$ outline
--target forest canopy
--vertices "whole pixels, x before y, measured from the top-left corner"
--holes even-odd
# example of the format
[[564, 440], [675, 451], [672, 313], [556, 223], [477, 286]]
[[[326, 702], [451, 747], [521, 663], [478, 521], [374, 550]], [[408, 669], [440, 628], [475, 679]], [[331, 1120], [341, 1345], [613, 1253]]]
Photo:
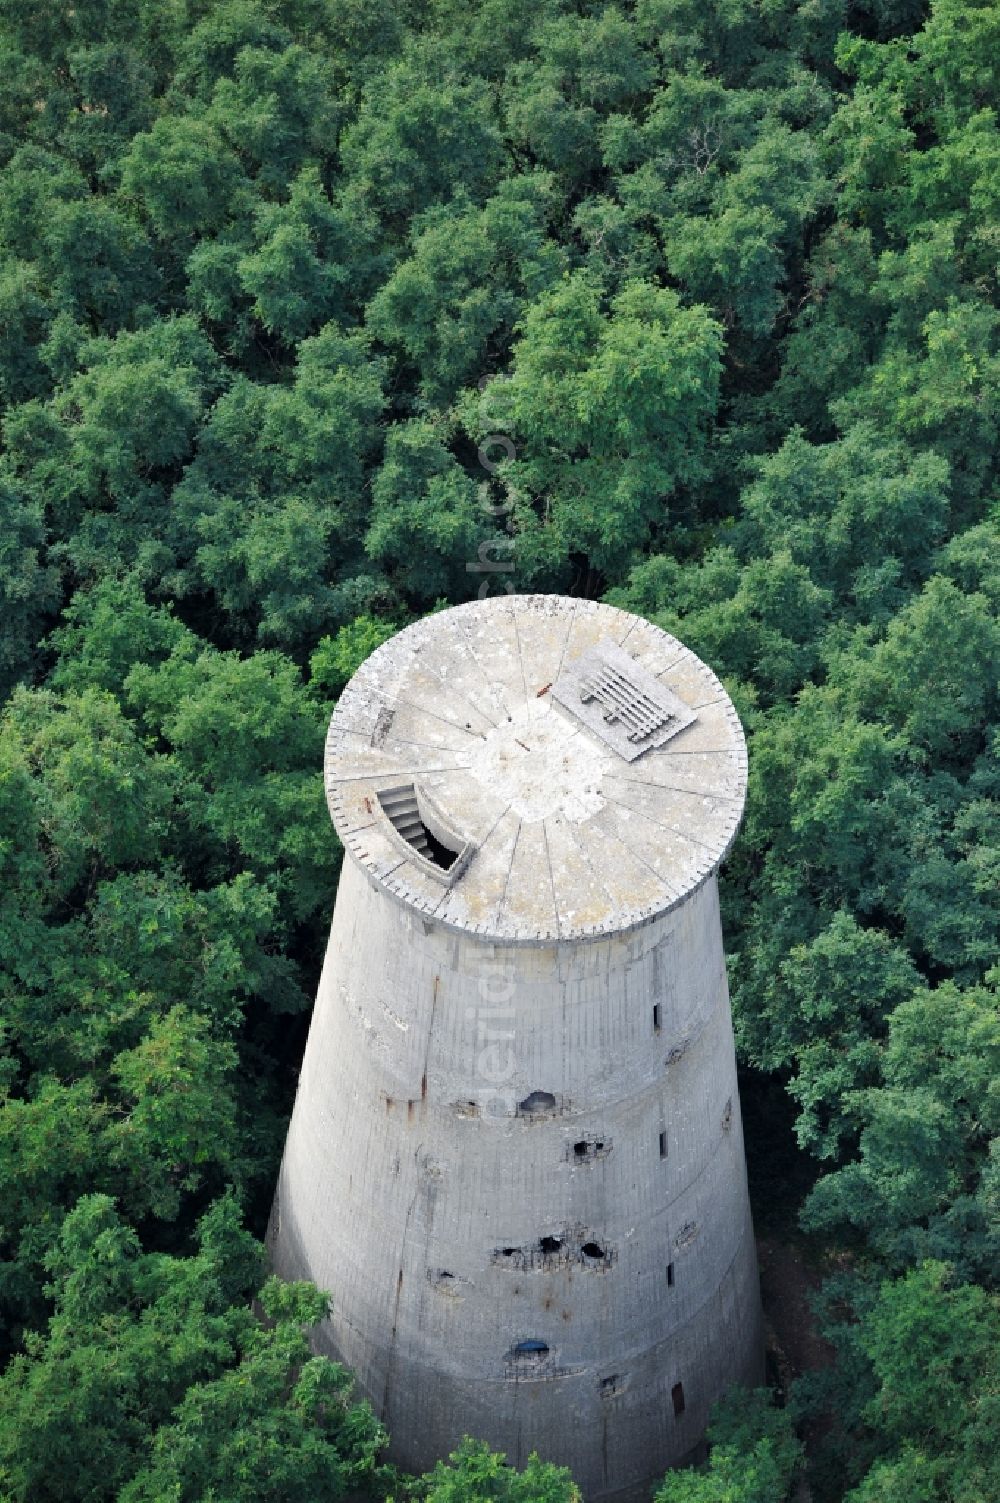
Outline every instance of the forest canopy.
[[797, 1384], [785, 1411], [745, 1396], [716, 1416], [709, 1469], [664, 1480], [660, 1503], [783, 1503], [804, 1465], [792, 1420], [816, 1435], [805, 1462], [815, 1503], [981, 1503], [996, 1496], [1000, 1298], [1000, 728], [1000, 402], [1000, 12], [994, 0], [476, 0], [78, 0], [71, 6], [0, 0], [0, 1329], [0, 1493], [14, 1503], [374, 1497], [572, 1501], [572, 1478], [540, 1460], [515, 1473], [474, 1439], [424, 1479], [402, 1479], [380, 1461], [386, 1435], [336, 1365], [310, 1356], [303, 1333], [325, 1310], [322, 1292], [265, 1281], [260, 1244], [337, 880], [338, 855], [319, 776], [325, 721], [356, 665], [409, 619], [480, 593], [553, 589], [613, 601], [675, 632], [721, 674], [749, 732], [751, 781], [747, 821], [722, 883], [740, 1061], [787, 1102], [809, 1180], [801, 1209], [777, 1172], [766, 1183], [830, 1267], [821, 1317], [837, 1362]]

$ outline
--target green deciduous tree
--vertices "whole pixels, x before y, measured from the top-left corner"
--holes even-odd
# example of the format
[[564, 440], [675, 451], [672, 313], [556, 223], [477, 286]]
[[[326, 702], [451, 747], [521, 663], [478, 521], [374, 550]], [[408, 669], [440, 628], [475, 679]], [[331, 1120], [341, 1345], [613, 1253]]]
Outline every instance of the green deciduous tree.
[[655, 1492], [654, 1503], [788, 1503], [802, 1463], [802, 1448], [794, 1433], [788, 1412], [774, 1408], [767, 1390], [746, 1391], [734, 1388], [714, 1410], [708, 1433], [710, 1448], [708, 1466], [701, 1470], [680, 1470], [668, 1474]]
[[478, 414], [469, 414], [478, 433], [509, 432], [517, 456], [501, 467], [513, 495], [519, 564], [526, 576], [557, 577], [572, 554], [583, 554], [602, 570], [616, 566], [645, 541], [654, 522], [664, 518], [673, 488], [696, 480], [701, 472], [705, 434], [716, 408], [721, 332], [704, 308], [684, 308], [675, 294], [644, 283], [629, 284], [604, 312], [598, 287], [585, 275], [574, 275], [535, 301], [524, 316], [511, 379], [488, 386]]
[[68, 1217], [47, 1262], [55, 1308], [46, 1333], [33, 1337], [27, 1354], [16, 1357], [0, 1380], [0, 1477], [10, 1499], [97, 1503], [99, 1499], [203, 1498], [223, 1487], [229, 1497], [292, 1499], [307, 1485], [312, 1496], [338, 1500], [370, 1479], [384, 1435], [367, 1406], [351, 1406], [349, 1375], [323, 1358], [310, 1358], [304, 1330], [321, 1319], [327, 1300], [308, 1285], [266, 1284], [259, 1295], [267, 1325], [260, 1325], [245, 1302], [259, 1281], [261, 1248], [241, 1228], [234, 1201], [221, 1199], [198, 1223], [196, 1253], [186, 1257], [143, 1253], [136, 1233], [119, 1219], [108, 1196], [94, 1195], [83, 1198]]
[[486, 1444], [466, 1438], [458, 1449], [446, 1461], [440, 1461], [423, 1479], [415, 1495], [427, 1499], [427, 1503], [579, 1503], [580, 1494], [572, 1479], [569, 1469], [545, 1463], [533, 1452], [522, 1472], [507, 1464], [504, 1454], [492, 1452]]
[[268, 1325], [247, 1328], [238, 1346], [239, 1362], [217, 1376], [189, 1386], [170, 1421], [157, 1430], [149, 1460], [120, 1494], [121, 1503], [150, 1503], [168, 1497], [189, 1503], [222, 1495], [236, 1503], [293, 1503], [305, 1494], [319, 1503], [331, 1503], [364, 1494], [380, 1471], [376, 1459], [387, 1438], [367, 1404], [351, 1403], [352, 1379], [347, 1371], [327, 1359], [311, 1356], [303, 1328], [315, 1325], [326, 1314], [327, 1298], [308, 1285], [284, 1285], [272, 1278], [259, 1293], [260, 1306]]
[[493, 349], [509, 339], [514, 322], [528, 300], [552, 281], [566, 263], [544, 231], [557, 201], [551, 175], [537, 171], [506, 182], [481, 209], [469, 203], [464, 194], [423, 214], [415, 223], [411, 255], [398, 266], [373, 299], [366, 313], [367, 324], [384, 344], [400, 349], [419, 373], [421, 393], [431, 402], [451, 400], [462, 385], [486, 373]]
[[1000, 1315], [995, 1294], [959, 1281], [945, 1263], [929, 1261], [918, 1264], [901, 1278], [870, 1284], [855, 1278], [839, 1283], [839, 1311], [828, 1328], [845, 1362], [850, 1364], [861, 1401], [843, 1410], [849, 1446], [845, 1471], [848, 1483], [864, 1469], [868, 1474], [845, 1494], [849, 1503], [976, 1503], [995, 1494], [999, 1481], [994, 1441], [997, 1360], [1000, 1349]]
[[334, 636], [322, 638], [310, 660], [310, 688], [317, 693], [336, 697], [361, 665], [373, 652], [394, 634], [395, 628], [391, 624], [363, 615], [339, 630]]
[[989, 1276], [998, 1252], [991, 1143], [1000, 1136], [1000, 1010], [994, 990], [980, 989], [963, 993], [949, 983], [899, 1004], [888, 1019], [888, 1038], [879, 1053], [880, 1084], [845, 1094], [861, 1130], [859, 1158], [820, 1180], [806, 1205], [806, 1218], [813, 1226], [861, 1228], [872, 1245], [896, 1268], [925, 1257], [946, 1258], [976, 1277]]
[[364, 541], [369, 557], [381, 564], [411, 598], [459, 597], [468, 591], [466, 564], [476, 559], [479, 539], [491, 531], [489, 509], [477, 487], [446, 447], [441, 435], [430, 422], [417, 420], [395, 425], [389, 436], [384, 459], [373, 485], [371, 522]]
[[267, 331], [294, 345], [334, 318], [346, 320], [349, 301], [358, 302], [367, 237], [372, 229], [354, 209], [345, 209], [331, 202], [323, 188], [318, 167], [309, 163], [291, 182], [287, 203], [261, 205], [254, 214], [254, 249], [241, 257], [237, 269], [242, 289], [252, 301], [252, 312]]
[[42, 563], [41, 551], [44, 535], [42, 517], [38, 506], [24, 502], [15, 488], [0, 479], [0, 615], [3, 621], [3, 632], [0, 638], [0, 696], [6, 696], [22, 673], [30, 667], [46, 616], [57, 601], [57, 581], [54, 570]]
[[474, 201], [480, 201], [500, 177], [504, 164], [504, 152], [494, 106], [487, 93], [473, 81], [466, 81], [432, 45], [415, 46], [406, 57], [389, 65], [378, 77], [377, 86], [366, 88], [356, 119], [345, 129], [341, 142], [342, 161], [356, 194], [390, 227], [404, 226], [409, 217], [451, 196], [460, 187]]
[[194, 236], [218, 229], [240, 209], [243, 198], [243, 176], [237, 156], [207, 121], [185, 116], [164, 116], [157, 120], [150, 131], [135, 136], [121, 164], [122, 192], [137, 205], [159, 239], [169, 243], [190, 244]]
[[248, 45], [236, 53], [232, 63], [232, 75], [218, 78], [206, 117], [243, 159], [258, 182], [270, 192], [283, 197], [289, 183], [308, 162], [325, 163], [335, 156], [340, 112], [335, 95], [334, 61], [296, 43], [283, 49]]

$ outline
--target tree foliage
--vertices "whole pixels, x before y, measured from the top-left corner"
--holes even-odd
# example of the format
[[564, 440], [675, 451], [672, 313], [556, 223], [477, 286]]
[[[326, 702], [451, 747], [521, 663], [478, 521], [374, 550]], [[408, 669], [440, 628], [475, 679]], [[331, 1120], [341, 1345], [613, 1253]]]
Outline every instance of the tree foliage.
[[458, 1449], [445, 1461], [439, 1461], [418, 1485], [416, 1495], [430, 1503], [580, 1503], [580, 1494], [571, 1477], [569, 1469], [544, 1462], [533, 1452], [522, 1472], [515, 1470], [501, 1453], [493, 1453], [485, 1443], [466, 1438]]
[[310, 1498], [341, 1499], [372, 1481], [384, 1434], [367, 1405], [351, 1404], [351, 1375], [326, 1359], [311, 1357], [305, 1333], [325, 1312], [325, 1299], [308, 1285], [281, 1285], [272, 1278], [259, 1292], [264, 1325], [240, 1302], [260, 1281], [261, 1248], [239, 1227], [240, 1213], [232, 1199], [221, 1199], [197, 1224], [197, 1251], [186, 1257], [142, 1252], [136, 1232], [120, 1220], [109, 1197], [89, 1194], [66, 1217], [58, 1242], [47, 1260], [54, 1309], [45, 1332], [36, 1333], [0, 1379], [0, 1480], [12, 1500], [181, 1499], [195, 1500], [216, 1496], [292, 1501], [307, 1487]]
[[735, 1387], [714, 1409], [708, 1431], [709, 1459], [705, 1469], [669, 1472], [655, 1493], [653, 1503], [787, 1503], [801, 1470], [802, 1447], [794, 1432], [789, 1412], [774, 1407], [768, 1390], [747, 1391]]
[[[270, 1289], [271, 1327], [252, 1321], [246, 1303], [259, 1284], [238, 1218], [262, 1231], [339, 863], [317, 773], [327, 713], [358, 664], [414, 615], [507, 586], [600, 595], [674, 630], [725, 677], [751, 736], [749, 812], [723, 885], [735, 1020], [742, 1062], [786, 1090], [815, 1173], [803, 1218], [842, 1266], [826, 1297], [839, 1356], [826, 1393], [830, 1464], [810, 1458], [815, 1497], [975, 1503], [1000, 1491], [991, 1451], [1000, 1167], [997, 1083], [1000, 606], [997, 15], [991, 0], [612, 2], [297, 0], [0, 6], [0, 1225], [0, 1490], [14, 1498], [325, 1496], [415, 1488], [429, 1497], [573, 1497], [571, 1479], [537, 1461], [518, 1474], [475, 1441], [421, 1482], [388, 1478], [374, 1461], [382, 1435], [336, 1371], [305, 1356], [316, 1295]], [[778, 1499], [797, 1464], [784, 1417], [744, 1399], [741, 1420], [717, 1419], [709, 1468], [665, 1480], [663, 1497]]]

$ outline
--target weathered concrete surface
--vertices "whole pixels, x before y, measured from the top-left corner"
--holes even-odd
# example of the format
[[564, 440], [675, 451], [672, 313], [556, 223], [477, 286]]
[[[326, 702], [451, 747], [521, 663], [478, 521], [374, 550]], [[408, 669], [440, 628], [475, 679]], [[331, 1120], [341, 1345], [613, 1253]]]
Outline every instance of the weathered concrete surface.
[[[520, 1465], [531, 1450], [571, 1466], [589, 1501], [647, 1496], [646, 1484], [699, 1446], [710, 1404], [730, 1382], [761, 1379], [760, 1318], [715, 870], [736, 829], [745, 789], [745, 754], [737, 719], [717, 680], [670, 637], [620, 611], [549, 597], [512, 598], [440, 614], [386, 645], [356, 676], [331, 725], [326, 780], [336, 821], [354, 858], [346, 861], [268, 1236], [276, 1270], [286, 1278], [310, 1277], [333, 1294], [333, 1311], [316, 1344], [349, 1364], [392, 1432], [394, 1456], [411, 1468], [425, 1468], [468, 1433], [487, 1439]], [[639, 652], [699, 716], [660, 749], [627, 763], [539, 692], [602, 634]], [[452, 882], [409, 849], [378, 806], [378, 789], [411, 776], [430, 785], [437, 810], [473, 841], [472, 859]]]
[[[386, 891], [448, 927], [514, 944], [619, 933], [680, 903], [719, 865], [736, 833], [746, 793], [746, 751], [739, 720], [718, 678], [677, 640], [634, 615], [598, 604], [555, 596], [513, 596], [454, 608], [416, 623], [376, 651], [346, 688], [331, 722], [326, 754], [326, 786], [335, 826], [351, 854]], [[603, 641], [619, 646], [696, 712], [696, 719], [663, 747], [626, 762], [564, 710], [549, 692], [566, 666]], [[377, 789], [407, 777], [419, 782], [477, 847], [460, 881], [448, 888], [420, 866], [378, 812]]]

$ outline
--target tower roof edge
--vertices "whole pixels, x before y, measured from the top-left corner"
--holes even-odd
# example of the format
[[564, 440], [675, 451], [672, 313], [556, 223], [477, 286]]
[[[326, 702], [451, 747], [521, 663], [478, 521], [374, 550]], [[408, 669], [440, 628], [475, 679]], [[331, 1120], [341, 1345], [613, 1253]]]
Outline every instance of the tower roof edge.
[[679, 905], [713, 873], [732, 845], [742, 816], [747, 782], [746, 745], [738, 716], [721, 682], [695, 654], [659, 626], [609, 605], [552, 595], [509, 595], [462, 605], [427, 616], [383, 644], [356, 672], [332, 715], [326, 745], [325, 784], [334, 825], [347, 851], [392, 897], [444, 926], [500, 943], [548, 943], [623, 933]]

